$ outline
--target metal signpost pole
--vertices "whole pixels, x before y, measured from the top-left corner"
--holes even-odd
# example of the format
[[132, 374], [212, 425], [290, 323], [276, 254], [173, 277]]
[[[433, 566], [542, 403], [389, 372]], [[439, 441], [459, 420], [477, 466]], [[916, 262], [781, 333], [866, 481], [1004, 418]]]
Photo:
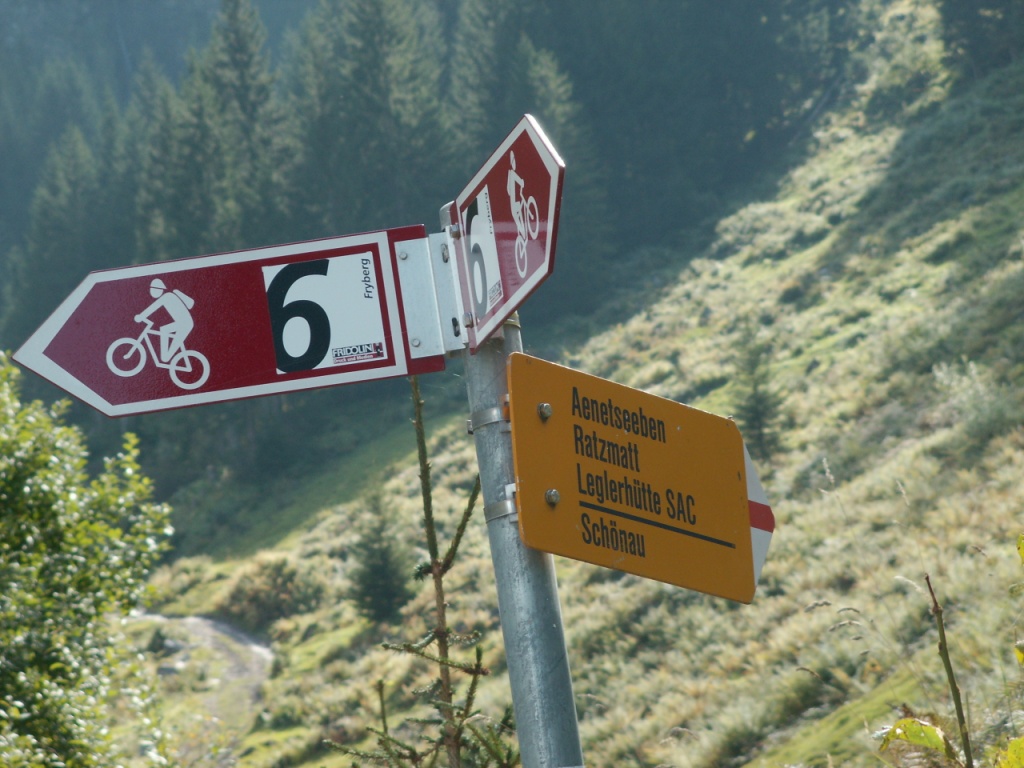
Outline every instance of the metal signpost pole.
[[552, 556], [522, 545], [512, 490], [515, 482], [510, 431], [505, 410], [507, 393], [506, 356], [523, 348], [516, 314], [503, 326], [503, 330], [480, 346], [475, 354], [465, 351], [465, 373], [485, 510], [520, 749], [524, 768], [582, 768], [583, 759]]

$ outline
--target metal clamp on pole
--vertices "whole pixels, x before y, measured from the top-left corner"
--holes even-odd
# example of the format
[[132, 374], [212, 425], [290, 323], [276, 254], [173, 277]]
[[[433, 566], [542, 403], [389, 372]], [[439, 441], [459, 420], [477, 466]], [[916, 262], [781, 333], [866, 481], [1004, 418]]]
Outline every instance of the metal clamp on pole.
[[493, 502], [484, 507], [484, 511], [485, 521], [488, 523], [506, 517], [517, 515], [518, 509], [515, 500], [517, 489], [516, 482], [506, 484], [505, 489], [505, 499]]
[[497, 423], [501, 425], [500, 431], [506, 432], [510, 432], [509, 408], [506, 395], [504, 405], [479, 410], [472, 413], [467, 423], [467, 432], [471, 435], [475, 433], [475, 430], [487, 425]]
[[484, 507], [484, 513], [485, 521], [488, 523], [501, 518], [516, 515], [518, 510], [514, 499], [506, 499], [489, 504]]

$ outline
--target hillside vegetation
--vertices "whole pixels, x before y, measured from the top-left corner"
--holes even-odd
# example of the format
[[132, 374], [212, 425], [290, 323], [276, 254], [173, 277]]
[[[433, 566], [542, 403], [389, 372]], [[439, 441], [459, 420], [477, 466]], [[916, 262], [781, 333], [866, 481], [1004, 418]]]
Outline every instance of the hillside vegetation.
[[[1024, 730], [1018, 642], [1024, 454], [1024, 25], [1017, 0], [772, 0], [761, 15], [713, 0], [658, 4], [476, 0], [323, 0], [279, 47], [282, 65], [273, 65], [253, 2], [223, 0], [208, 43], [168, 78], [169, 49], [117, 76], [118, 92], [103, 108], [88, 79], [114, 63], [49, 62], [29, 45], [35, 23], [90, 29], [56, 3], [37, 19], [33, 3], [11, 0], [0, 8], [15, 23], [0, 46], [3, 61], [34, 61], [20, 87], [0, 90], [0, 128], [0, 144], [20, 160], [1, 188], [0, 338], [14, 346], [88, 269], [393, 225], [435, 214], [523, 110], [536, 111], [568, 161], [557, 275], [524, 308], [527, 350], [611, 380], [763, 427], [755, 448], [778, 525], [754, 603], [744, 606], [569, 560], [556, 560], [586, 764], [649, 767], [953, 765], [952, 758], [917, 756], [898, 746], [879, 756], [878, 729], [912, 713], [955, 729], [924, 575], [937, 591], [978, 757]], [[426, 557], [415, 441], [400, 381], [110, 423], [80, 417], [101, 447], [135, 428], [161, 493], [172, 495], [177, 551], [152, 577], [155, 616], [138, 616], [122, 628], [154, 675], [153, 690], [131, 690], [114, 734], [131, 766], [162, 753], [183, 766], [351, 766], [323, 740], [358, 750], [374, 746], [380, 681], [392, 733], [419, 740], [435, 667], [380, 643], [417, 641], [433, 621], [434, 593], [411, 574]], [[476, 633], [488, 674], [476, 697], [480, 723], [498, 724], [510, 701], [485, 523], [477, 509], [448, 580], [449, 620], [461, 635]], [[457, 359], [446, 372], [422, 379], [440, 538], [452, 538], [478, 473]], [[391, 610], [367, 610], [367, 572], [410, 575], [388, 584]], [[207, 3], [190, 0], [190, 40], [211, 13]], [[147, 742], [134, 742], [130, 712], [141, 710]], [[130, 27], [160, 17], [138, 10]], [[474, 650], [457, 646], [454, 655], [470, 664]], [[182, 4], [149, 5], [155, 15]]]
[[[739, 411], [741, 353], [752, 327], [766, 350], [764, 380], [780, 396], [779, 449], [759, 465], [778, 524], [754, 603], [747, 607], [568, 560], [556, 562], [585, 753], [592, 766], [878, 765], [878, 742], [871, 734], [909, 711], [952, 716], [924, 579], [928, 573], [945, 610], [952, 657], [979, 749], [1020, 734], [1021, 672], [1014, 655], [1020, 604], [1009, 588], [1022, 577], [1015, 545], [1024, 497], [1024, 401], [1020, 395], [1024, 369], [1024, 62], [1012, 63], [970, 83], [949, 71], [935, 4], [921, 0], [877, 3], [846, 78], [827, 94], [815, 119], [778, 159], [779, 174], [718, 223], [709, 242], [695, 250], [625, 253], [615, 279], [629, 280], [636, 293], [601, 311], [622, 318], [581, 346], [563, 350], [562, 363], [724, 415]], [[244, 766], [349, 765], [349, 759], [323, 750], [321, 739], [366, 746], [378, 715], [375, 683], [383, 678], [391, 725], [427, 710], [413, 691], [433, 674], [424, 663], [380, 648], [382, 641], [419, 638], [433, 599], [424, 586], [392, 625], [370, 625], [348, 597], [359, 546], [356, 521], [369, 504], [352, 487], [349, 501], [338, 498], [265, 546], [255, 560], [184, 558], [156, 575], [165, 613], [206, 612], [232, 616], [272, 641], [276, 660], [250, 731], [235, 735]], [[490, 675], [478, 696], [482, 714], [498, 719], [509, 700], [484, 522], [474, 518], [452, 577], [452, 612], [461, 628], [479, 631]], [[397, 433], [332, 467], [332, 477], [355, 471], [383, 489], [383, 504], [396, 515], [392, 535], [422, 555], [418, 480], [411, 427], [404, 447]], [[477, 470], [472, 443], [449, 393], [437, 401], [430, 443], [439, 525], [450, 535]], [[275, 613], [265, 594], [285, 571], [296, 592], [310, 597]], [[292, 508], [278, 490], [262, 504]]]

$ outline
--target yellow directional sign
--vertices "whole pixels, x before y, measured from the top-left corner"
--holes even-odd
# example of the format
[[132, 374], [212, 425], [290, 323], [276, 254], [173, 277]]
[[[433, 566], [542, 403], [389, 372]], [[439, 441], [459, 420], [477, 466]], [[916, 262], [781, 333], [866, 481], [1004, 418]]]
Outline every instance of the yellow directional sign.
[[743, 443], [737, 427], [731, 420], [517, 352], [509, 358], [510, 412], [520, 530], [526, 546], [745, 603], [751, 602], [755, 589], [749, 509]]

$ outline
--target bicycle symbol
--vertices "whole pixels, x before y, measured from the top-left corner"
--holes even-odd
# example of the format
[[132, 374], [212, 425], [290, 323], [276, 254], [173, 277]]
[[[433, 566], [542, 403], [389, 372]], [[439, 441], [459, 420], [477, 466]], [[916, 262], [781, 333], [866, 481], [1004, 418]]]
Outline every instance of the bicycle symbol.
[[114, 341], [107, 350], [106, 361], [109, 369], [118, 376], [130, 377], [139, 373], [150, 356], [157, 367], [168, 369], [171, 380], [181, 389], [192, 390], [201, 387], [209, 377], [209, 364], [205, 355], [193, 350], [181, 349], [167, 362], [161, 362], [154, 346], [153, 338], [161, 339], [162, 330], [155, 329], [152, 322], [147, 319], [143, 330], [138, 338], [125, 337]]
[[[189, 311], [195, 302], [180, 290], [168, 291], [162, 280], [158, 278], [151, 282], [150, 293], [156, 301], [140, 314], [135, 316], [136, 321], [145, 325], [138, 338], [125, 337], [115, 340], [109, 347], [106, 354], [106, 363], [111, 372], [122, 377], [130, 377], [140, 373], [149, 357], [157, 367], [167, 369], [171, 380], [181, 389], [192, 390], [201, 387], [208, 379], [210, 370], [209, 363], [204, 354], [185, 348], [185, 341], [193, 327], [193, 320]], [[157, 329], [149, 315], [162, 308], [170, 315], [172, 321]]]
[[527, 244], [528, 240], [536, 239], [539, 232], [539, 211], [535, 196], [523, 197], [524, 180], [516, 171], [516, 162], [514, 152], [510, 152], [511, 169], [508, 175], [507, 188], [513, 216], [517, 229], [517, 237], [515, 245], [516, 264], [520, 277], [525, 277], [527, 270]]

